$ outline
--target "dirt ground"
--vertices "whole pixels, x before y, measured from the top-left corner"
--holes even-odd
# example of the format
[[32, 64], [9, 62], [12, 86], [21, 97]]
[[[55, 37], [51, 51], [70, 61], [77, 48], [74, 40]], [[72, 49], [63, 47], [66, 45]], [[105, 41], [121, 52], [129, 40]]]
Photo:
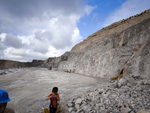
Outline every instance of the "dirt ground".
[[88, 91], [106, 84], [106, 81], [103, 79], [99, 79], [85, 76], [77, 74], [63, 72], [53, 71], [48, 70], [45, 68], [26, 68], [22, 69], [18, 69], [20, 70], [13, 73], [10, 73], [2, 75], [0, 75], [0, 89], [2, 89], [8, 91], [11, 101], [9, 102], [7, 107], [12, 109], [17, 113], [43, 113], [43, 108], [48, 108], [49, 104], [49, 102], [44, 99], [50, 94], [53, 87], [56, 86], [59, 88], [60, 99], [60, 104], [65, 113], [67, 113], [67, 110], [66, 105], [71, 98], [85, 94]]

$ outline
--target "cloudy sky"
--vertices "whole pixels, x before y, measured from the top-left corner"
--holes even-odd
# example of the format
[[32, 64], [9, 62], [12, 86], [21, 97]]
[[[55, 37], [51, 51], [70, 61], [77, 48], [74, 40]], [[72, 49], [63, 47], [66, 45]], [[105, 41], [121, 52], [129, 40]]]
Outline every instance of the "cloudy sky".
[[136, 14], [140, 13], [145, 10], [150, 9], [150, 0], [0, 0], [0, 59], [14, 60], [26, 62], [24, 61], [31, 61], [34, 59], [47, 59], [48, 57], [52, 57], [59, 56], [66, 52], [66, 51], [70, 51], [73, 46], [86, 38], [91, 34], [101, 29], [102, 28], [107, 26], [114, 22], [124, 19]]

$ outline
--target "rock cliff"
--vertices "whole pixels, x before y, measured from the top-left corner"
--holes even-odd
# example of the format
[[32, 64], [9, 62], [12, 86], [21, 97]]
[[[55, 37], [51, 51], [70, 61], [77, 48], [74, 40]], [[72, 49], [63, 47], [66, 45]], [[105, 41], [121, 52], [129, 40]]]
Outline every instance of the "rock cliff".
[[90, 76], [106, 78], [110, 80], [110, 82], [104, 86], [99, 85], [99, 87], [92, 90], [89, 90], [86, 94], [78, 96], [69, 101], [67, 105], [69, 113], [150, 113], [150, 100], [149, 96], [150, 92], [150, 35], [150, 10], [149, 10], [137, 15], [113, 24], [91, 35], [86, 39], [82, 42], [78, 44], [71, 50], [69, 54], [63, 54], [69, 57], [68, 58], [67, 61], [61, 61], [57, 69], [62, 70], [67, 70], [65, 69], [71, 70], [76, 73], [79, 73]]
[[47, 64], [46, 66], [45, 61], [39, 60], [34, 60], [31, 62], [24, 62], [14, 61], [4, 60], [0, 60], [0, 69], [4, 69], [15, 68], [19, 68], [32, 67], [47, 67]]
[[25, 67], [24, 63], [23, 63], [16, 61], [2, 60], [0, 60], [0, 69], [4, 69], [13, 68], [20, 68]]
[[82, 74], [95, 77], [108, 78], [112, 78], [117, 76], [122, 73], [124, 75], [134, 74], [149, 77], [150, 73], [150, 19], [150, 10], [149, 10], [142, 12], [142, 13], [124, 20], [117, 22], [91, 35], [86, 39], [82, 42], [74, 46], [71, 51], [66, 53], [62, 56], [67, 58], [68, 59], [64, 60], [61, 59], [57, 68], [64, 71], [69, 70], [69, 71]]

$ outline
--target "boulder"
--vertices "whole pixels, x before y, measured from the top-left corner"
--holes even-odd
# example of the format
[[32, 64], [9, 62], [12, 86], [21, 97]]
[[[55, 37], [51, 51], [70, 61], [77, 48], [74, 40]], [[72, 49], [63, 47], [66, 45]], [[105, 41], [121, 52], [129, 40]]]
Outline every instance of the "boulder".
[[81, 104], [81, 103], [83, 99], [84, 98], [78, 98], [75, 103], [76, 104]]
[[121, 113], [128, 113], [132, 110], [128, 107], [124, 108], [126, 107], [121, 107], [120, 111], [121, 109]]

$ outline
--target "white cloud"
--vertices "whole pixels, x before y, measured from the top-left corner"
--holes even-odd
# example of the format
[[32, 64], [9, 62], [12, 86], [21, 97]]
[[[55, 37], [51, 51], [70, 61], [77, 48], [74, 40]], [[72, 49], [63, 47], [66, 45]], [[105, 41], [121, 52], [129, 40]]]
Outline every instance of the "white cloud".
[[[19, 50], [11, 47], [10, 48], [7, 48], [4, 50], [4, 56], [3, 56], [5, 59], [11, 59], [11, 60], [21, 59], [22, 57], [21, 55], [19, 55], [20, 53], [18, 53], [19, 51]], [[16, 53], [17, 52], [17, 53]]]
[[0, 48], [1, 48], [0, 53], [0, 58], [3, 59], [15, 60], [24, 61], [31, 61], [34, 59], [47, 59], [48, 57], [59, 56], [67, 51], [68, 51], [76, 44], [80, 42], [82, 38], [80, 34], [79, 30], [77, 26], [77, 23], [82, 16], [85, 15], [89, 15], [96, 7], [82, 5], [82, 8], [80, 4], [80, 3], [87, 0], [63, 0], [59, 1], [47, 0], [43, 1], [39, 0], [30, 0], [24, 1], [20, 0], [16, 0], [12, 2], [8, 0], [3, 0], [5, 1], [0, 1], [0, 39], [1, 43]]
[[105, 22], [104, 21], [103, 27], [105, 27], [115, 22], [119, 21], [123, 19], [125, 19], [129, 17], [140, 13], [144, 11], [145, 10], [150, 9], [150, 1], [148, 0], [127, 0], [126, 2], [122, 4], [122, 6], [118, 9], [117, 9], [109, 15]]
[[50, 26], [51, 31], [49, 30], [38, 31], [34, 32], [31, 36], [15, 36], [11, 34], [9, 34], [3, 35], [3, 40], [4, 40], [1, 44], [5, 45], [4, 54], [2, 58], [14, 60], [25, 61], [31, 61], [34, 59], [47, 59], [48, 57], [59, 56], [67, 51], [69, 51], [75, 44], [79, 43], [82, 38], [80, 35], [79, 30], [76, 26], [76, 20], [73, 19], [73, 18], [65, 20], [67, 18], [61, 17], [54, 23], [48, 26]]
[[[0, 20], [0, 31], [3, 32], [12, 33], [12, 32], [19, 35], [25, 34], [30, 35], [35, 29], [40, 30], [47, 29], [49, 28], [48, 23], [52, 20], [56, 18], [61, 15], [65, 17], [69, 17], [71, 15], [81, 15], [83, 11], [82, 10], [79, 4], [83, 1], [81, 0], [63, 0], [59, 1], [49, 0], [45, 0], [44, 2], [40, 0], [25, 0], [27, 1], [21, 0], [10, 1], [8, 0], [0, 1], [0, 15], [1, 13]], [[86, 0], [82, 0], [84, 1]]]
[[29, 46], [30, 48], [31, 49], [36, 52], [39, 52], [44, 54], [48, 52], [48, 43], [47, 42], [34, 39], [30, 44]]
[[3, 42], [5, 38], [6, 34], [7, 33], [1, 33], [0, 36], [1, 42]]
[[72, 37], [72, 39], [73, 45], [77, 44], [80, 40], [81, 42], [82, 37], [80, 35], [79, 29], [76, 27], [73, 32]]
[[49, 55], [51, 54], [47, 54], [50, 52], [48, 52], [45, 54], [43, 54], [39, 52], [34, 51], [31, 49], [21, 48], [23, 49], [18, 49], [11, 47], [5, 49], [3, 55], [4, 53], [3, 58], [8, 59], [19, 61], [24, 61], [22, 62], [28, 61], [32, 61], [34, 59], [40, 59], [44, 60], [49, 57], [51, 57]]
[[12, 35], [13, 34], [6, 34], [4, 41], [4, 44], [8, 46], [16, 48], [20, 48], [24, 46], [26, 45], [24, 44], [23, 44], [21, 39], [17, 37]]
[[93, 10], [97, 8], [97, 6], [92, 6], [86, 5], [86, 7], [84, 9], [86, 14], [89, 15]]

